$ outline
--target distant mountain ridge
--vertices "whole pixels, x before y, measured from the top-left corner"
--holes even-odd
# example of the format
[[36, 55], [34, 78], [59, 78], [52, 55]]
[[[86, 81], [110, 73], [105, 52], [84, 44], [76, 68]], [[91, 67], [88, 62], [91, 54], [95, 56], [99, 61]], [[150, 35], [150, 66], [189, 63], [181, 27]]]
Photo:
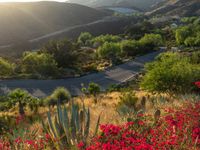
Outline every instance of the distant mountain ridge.
[[12, 43], [29, 40], [61, 29], [75, 25], [84, 24], [98, 20], [106, 16], [106, 13], [86, 6], [82, 6], [77, 4], [62, 3], [56, 2], [36, 2], [32, 3], [0, 3], [0, 46]]
[[159, 3], [152, 8], [152, 11], [151, 11], [147, 14], [152, 15], [159, 15], [176, 16], [174, 15], [183, 16], [189, 16], [200, 15], [200, 0], [166, 0], [160, 3]]
[[131, 7], [135, 7], [139, 9], [146, 10], [148, 10], [151, 6], [156, 4], [164, 0], [68, 0], [68, 2], [74, 3], [78, 3], [80, 4], [89, 6], [94, 7], [111, 6], [116, 6]]

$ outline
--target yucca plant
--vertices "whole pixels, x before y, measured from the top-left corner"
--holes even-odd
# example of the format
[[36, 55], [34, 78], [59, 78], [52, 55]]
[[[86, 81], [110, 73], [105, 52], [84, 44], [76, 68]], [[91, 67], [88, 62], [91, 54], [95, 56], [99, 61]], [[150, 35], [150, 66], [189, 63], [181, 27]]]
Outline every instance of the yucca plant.
[[[85, 109], [84, 103], [82, 107], [82, 108], [72, 102], [71, 108], [69, 109], [65, 106], [61, 106], [59, 102], [57, 105], [57, 114], [53, 117], [50, 112], [51, 111], [47, 112], [48, 123], [45, 125], [43, 122], [43, 126], [45, 130], [49, 133], [53, 141], [57, 141], [58, 142], [54, 142], [56, 148], [59, 149], [69, 148], [73, 147], [79, 143], [79, 142], [83, 142], [86, 145], [88, 137], [89, 137], [90, 123], [90, 110], [89, 108]], [[95, 136], [99, 127], [100, 117], [99, 115], [96, 125], [95, 131], [93, 136]]]

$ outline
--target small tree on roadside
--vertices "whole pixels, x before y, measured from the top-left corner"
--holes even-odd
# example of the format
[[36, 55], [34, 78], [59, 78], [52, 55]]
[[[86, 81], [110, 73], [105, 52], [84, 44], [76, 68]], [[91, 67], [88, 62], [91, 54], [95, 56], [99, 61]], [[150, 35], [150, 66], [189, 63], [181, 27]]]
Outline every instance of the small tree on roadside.
[[59, 88], [56, 88], [50, 96], [46, 98], [46, 103], [50, 106], [54, 106], [58, 104], [56, 103], [58, 103], [62, 104], [67, 103], [69, 102], [71, 98], [71, 94], [70, 93], [66, 88], [62, 87], [57, 87]]
[[116, 43], [109, 43], [108, 42], [104, 43], [101, 47], [98, 48], [97, 53], [98, 57], [102, 59], [106, 59], [111, 61], [113, 64], [117, 64], [118, 61], [120, 57], [121, 53], [120, 44]]
[[88, 87], [88, 91], [90, 95], [91, 94], [94, 98], [94, 102], [97, 103], [97, 99], [98, 101], [97, 96], [100, 92], [100, 86], [98, 84], [91, 82]]
[[26, 91], [19, 89], [15, 89], [15, 90], [10, 92], [8, 95], [11, 105], [12, 105], [16, 106], [14, 105], [18, 104], [19, 110], [19, 114], [21, 115], [25, 115], [25, 112], [24, 107], [32, 100], [32, 96]]

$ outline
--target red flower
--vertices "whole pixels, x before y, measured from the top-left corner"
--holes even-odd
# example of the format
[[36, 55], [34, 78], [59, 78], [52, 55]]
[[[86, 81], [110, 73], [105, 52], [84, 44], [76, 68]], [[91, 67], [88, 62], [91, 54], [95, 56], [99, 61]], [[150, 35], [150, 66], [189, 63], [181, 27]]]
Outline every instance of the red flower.
[[14, 142], [18, 144], [22, 143], [22, 141], [21, 137], [18, 137], [17, 140], [16, 138]]
[[142, 150], [156, 150], [181, 149], [185, 146], [185, 149], [194, 149], [194, 145], [196, 145], [198, 149], [200, 145], [200, 129], [199, 125], [200, 111], [200, 102], [193, 103], [187, 102], [182, 105], [184, 106], [177, 109], [170, 109], [172, 108], [167, 109], [168, 115], [160, 118], [159, 122], [153, 125], [147, 123], [149, 120], [146, 121], [141, 119], [135, 125], [132, 121], [119, 126], [110, 124], [100, 126], [101, 134], [93, 139], [91, 145], [88, 147], [86, 147], [86, 150]]
[[194, 83], [199, 89], [200, 87], [200, 81], [198, 81]]
[[85, 146], [84, 142], [81, 141], [78, 145], [78, 148], [81, 149]]

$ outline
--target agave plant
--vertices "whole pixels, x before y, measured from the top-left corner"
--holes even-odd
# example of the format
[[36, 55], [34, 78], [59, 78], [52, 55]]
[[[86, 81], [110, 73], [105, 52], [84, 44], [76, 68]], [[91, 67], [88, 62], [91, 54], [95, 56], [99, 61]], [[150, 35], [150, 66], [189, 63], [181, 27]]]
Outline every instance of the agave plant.
[[[54, 142], [55, 146], [57, 149], [61, 149], [65, 147], [69, 148], [74, 146], [78, 144], [79, 142], [83, 142], [86, 146], [88, 135], [89, 137], [90, 123], [90, 110], [89, 108], [85, 109], [84, 103], [82, 107], [82, 108], [72, 102], [71, 109], [69, 109], [65, 106], [61, 106], [59, 102], [57, 105], [57, 114], [53, 117], [50, 112], [51, 111], [47, 112], [48, 123], [45, 125], [43, 122], [43, 126], [45, 130], [49, 133], [53, 141], [57, 141], [58, 142]], [[97, 133], [98, 129], [100, 120], [100, 116], [99, 116], [96, 124], [96, 128], [94, 132], [94, 137]]]

